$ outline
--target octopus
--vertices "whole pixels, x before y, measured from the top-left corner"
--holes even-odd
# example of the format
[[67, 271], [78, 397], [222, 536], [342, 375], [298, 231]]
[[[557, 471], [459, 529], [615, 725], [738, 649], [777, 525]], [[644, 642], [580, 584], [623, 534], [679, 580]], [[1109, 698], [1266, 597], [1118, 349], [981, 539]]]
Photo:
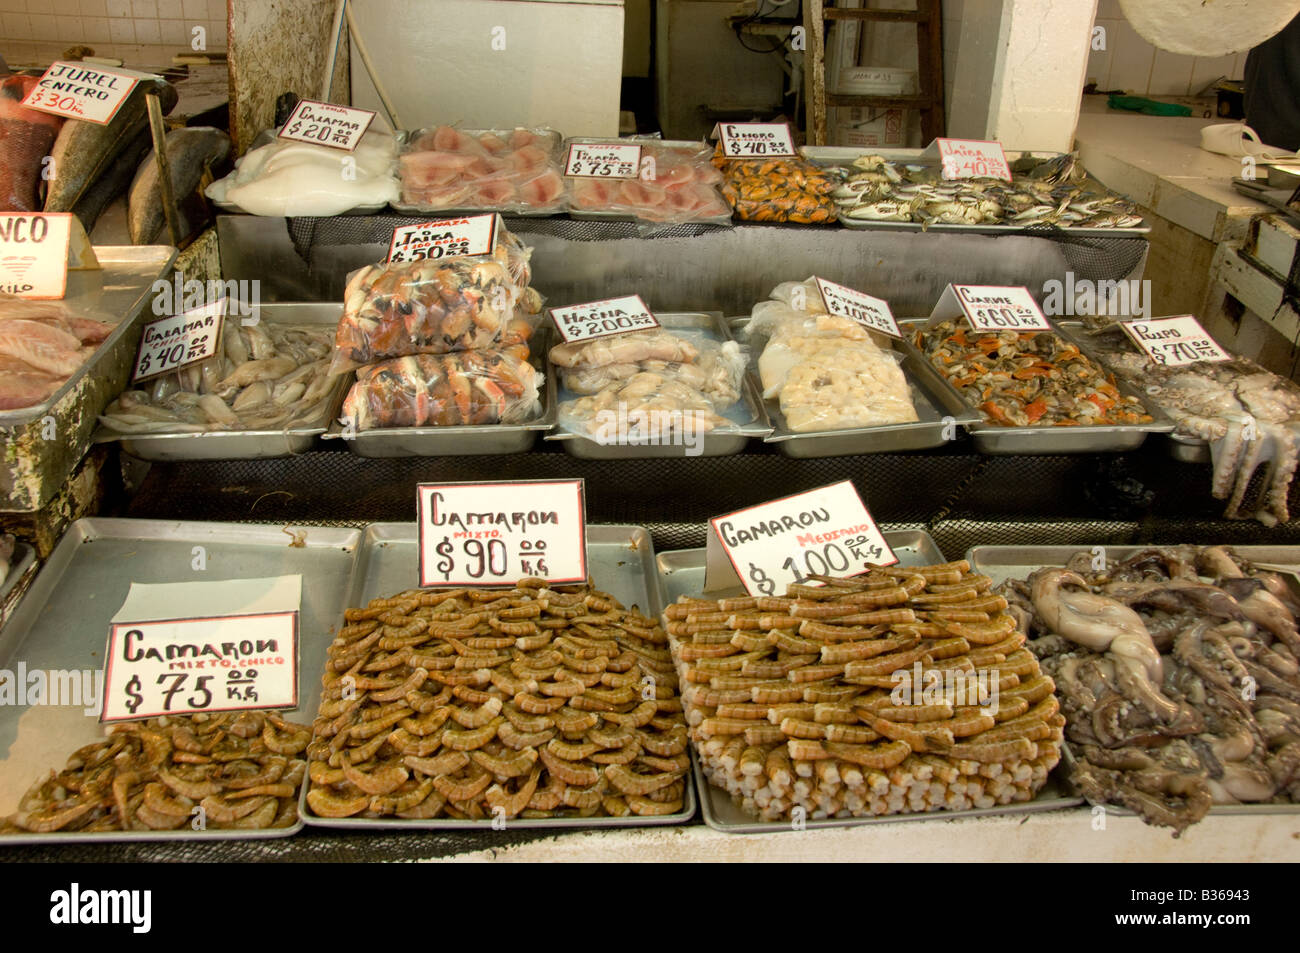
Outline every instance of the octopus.
[[33, 833], [288, 828], [297, 822], [297, 792], [308, 770], [303, 754], [311, 739], [311, 728], [284, 720], [272, 712], [247, 711], [160, 717], [111, 727], [106, 739], [82, 747], [72, 754], [63, 769], [36, 780], [21, 798], [16, 813], [0, 822], [0, 831]]
[[309, 758], [307, 805], [318, 817], [394, 817], [414, 821], [440, 819], [504, 821], [512, 818], [673, 815], [683, 810], [688, 766], [686, 729], [666, 635], [656, 622], [588, 584], [550, 587], [544, 579], [525, 578], [512, 590], [414, 589], [346, 611], [344, 626], [330, 649]]
[[[1253, 518], [1269, 526], [1289, 520], [1288, 497], [1300, 457], [1300, 387], [1243, 358], [1218, 363], [1199, 363], [1172, 368], [1151, 363], [1114, 324], [1092, 331], [1092, 339], [1102, 361], [1121, 378], [1141, 387], [1177, 423], [1177, 432], [1207, 441], [1213, 463], [1211, 490], [1215, 498], [1227, 500], [1225, 516], [1235, 519]], [[1246, 497], [1257, 472], [1261, 472], [1263, 490], [1253, 499]]]
[[914, 344], [970, 405], [982, 411], [991, 424], [1002, 426], [1064, 426], [1129, 425], [1147, 423], [1153, 419], [1136, 397], [1120, 392], [1114, 376], [1080, 350], [1078, 346], [1049, 331], [1027, 331], [977, 332], [948, 321], [916, 332]]
[[1300, 640], [1297, 630], [1300, 604], [1281, 575], [1258, 569], [1228, 548], [1183, 546], [1143, 550], [1096, 570], [1091, 552], [1082, 552], [1064, 567], [1048, 567], [1001, 587], [1045, 672], [1055, 680], [1073, 757], [1071, 780], [1092, 804], [1123, 804], [1151, 824], [1173, 828], [1175, 836], [1204, 817], [1215, 804], [1296, 802], [1300, 795]]
[[960, 561], [931, 566], [875, 568], [852, 578], [818, 575], [787, 587], [785, 594], [720, 599], [682, 598], [664, 612], [691, 738], [705, 776], [749, 815], [772, 822], [980, 808], [1033, 800], [1059, 761], [1065, 722], [1053, 693], [1054, 684], [1027, 649], [1006, 600], [991, 591], [992, 581]]

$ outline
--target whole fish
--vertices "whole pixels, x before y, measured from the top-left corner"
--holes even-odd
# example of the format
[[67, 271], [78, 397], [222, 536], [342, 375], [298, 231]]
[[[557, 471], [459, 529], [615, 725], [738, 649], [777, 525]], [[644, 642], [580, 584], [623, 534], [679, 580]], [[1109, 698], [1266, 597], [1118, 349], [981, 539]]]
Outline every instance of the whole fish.
[[[232, 142], [226, 133], [213, 127], [186, 127], [173, 130], [166, 136], [166, 149], [173, 194], [178, 204], [197, 189], [205, 168], [218, 165], [230, 156]], [[165, 225], [165, 213], [163, 208], [158, 167], [154, 150], [150, 150], [138, 170], [131, 184], [128, 202], [130, 236], [133, 244], [151, 244]]]
[[53, 168], [44, 209], [48, 212], [71, 212], [77, 203], [148, 125], [145, 94], [152, 91], [158, 93], [164, 114], [174, 108], [178, 99], [176, 89], [165, 81], [146, 81], [136, 86], [110, 122], [102, 125], [82, 120], [68, 120], [61, 129], [51, 153]]
[[20, 103], [37, 83], [39, 76], [16, 75], [5, 76], [0, 82], [0, 211], [35, 211], [40, 209], [39, 189], [43, 162], [63, 121], [61, 117], [22, 107]]
[[87, 232], [91, 231], [102, 213], [116, 198], [126, 193], [144, 156], [152, 150], [152, 139], [148, 128], [141, 130], [113, 164], [82, 196], [73, 207], [73, 212], [78, 216]]

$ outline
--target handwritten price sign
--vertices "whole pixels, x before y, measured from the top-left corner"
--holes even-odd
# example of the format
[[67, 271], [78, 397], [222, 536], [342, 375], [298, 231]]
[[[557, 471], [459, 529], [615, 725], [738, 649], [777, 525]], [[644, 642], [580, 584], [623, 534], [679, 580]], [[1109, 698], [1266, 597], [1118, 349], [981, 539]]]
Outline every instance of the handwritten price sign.
[[1001, 142], [993, 141], [940, 138], [936, 140], [942, 168], [942, 177], [947, 180], [971, 178], [996, 178], [1011, 182], [1012, 176]]
[[849, 480], [823, 487], [711, 519], [710, 550], [719, 544], [748, 593], [755, 596], [782, 596], [788, 584], [806, 582], [810, 575], [852, 576], [867, 572], [871, 565], [886, 566], [899, 562]]
[[817, 284], [827, 310], [832, 314], [850, 318], [869, 330], [878, 332], [897, 338], [902, 336], [887, 301], [817, 277]]
[[724, 156], [735, 158], [753, 158], [794, 157], [796, 153], [789, 127], [786, 123], [723, 123], [718, 125], [718, 133]]
[[55, 61], [21, 104], [25, 107], [52, 114], [102, 124], [110, 121], [138, 83], [139, 76], [127, 72], [97, 67], [89, 67], [81, 63]]
[[349, 152], [355, 150], [376, 115], [374, 111], [309, 100], [301, 100], [279, 132], [278, 138], [326, 146]]
[[524, 576], [540, 576], [556, 584], [587, 581], [584, 484], [581, 479], [555, 482], [540, 481], [437, 484], [417, 485], [420, 537], [420, 586], [489, 586], [512, 585]]
[[133, 383], [166, 374], [207, 359], [216, 353], [229, 299], [223, 298], [215, 303], [152, 322], [144, 327], [133, 375]]
[[431, 260], [491, 254], [495, 246], [497, 215], [491, 214], [433, 221], [398, 227], [393, 232], [387, 261], [391, 264], [427, 259]]
[[1223, 350], [1203, 328], [1194, 316], [1185, 315], [1159, 319], [1125, 322], [1121, 325], [1138, 346], [1157, 364], [1165, 366], [1181, 366], [1202, 362], [1223, 362], [1232, 360], [1232, 356]]
[[638, 177], [641, 159], [641, 145], [570, 143], [565, 170], [565, 176], [619, 179], [634, 179]]
[[988, 286], [952, 285], [959, 303], [973, 329], [982, 332], [1051, 330], [1050, 324], [1027, 289], [1022, 286]]
[[576, 305], [570, 307], [550, 309], [551, 316], [565, 342], [570, 343], [611, 335], [660, 327], [660, 323], [639, 296], [633, 295]]
[[110, 629], [103, 722], [134, 720], [170, 714], [297, 707], [298, 612], [289, 611], [233, 617], [113, 623]]
[[0, 217], [0, 292], [33, 299], [59, 299], [65, 295], [68, 259], [73, 217], [71, 213], [2, 213]]

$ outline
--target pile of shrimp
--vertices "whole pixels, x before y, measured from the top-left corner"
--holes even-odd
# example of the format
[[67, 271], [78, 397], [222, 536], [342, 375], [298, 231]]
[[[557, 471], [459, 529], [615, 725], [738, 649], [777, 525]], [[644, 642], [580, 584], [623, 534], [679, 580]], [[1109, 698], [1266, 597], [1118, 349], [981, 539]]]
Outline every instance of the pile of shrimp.
[[346, 624], [330, 648], [310, 757], [308, 807], [322, 818], [395, 816], [415, 821], [442, 818], [498, 821], [510, 818], [672, 815], [683, 810], [688, 765], [686, 728], [663, 628], [589, 585], [548, 587], [544, 579], [524, 578], [514, 590], [410, 590], [345, 613]]
[[764, 820], [819, 819], [990, 807], [1031, 800], [1059, 761], [1064, 723], [1050, 678], [1042, 674], [1003, 598], [990, 592], [991, 581], [961, 562], [933, 566], [877, 569], [850, 579], [813, 575], [811, 584], [790, 585], [784, 598], [748, 597], [708, 601], [683, 598], [666, 610], [670, 645], [677, 665], [690, 733], [706, 777], [729, 793], [743, 811]]
[[70, 757], [64, 770], [37, 781], [21, 799], [16, 814], [0, 822], [3, 832], [27, 831], [33, 833], [287, 828], [297, 822], [297, 794], [308, 765], [300, 756], [310, 741], [310, 728], [283, 720], [272, 712], [245, 712], [162, 717], [112, 727], [106, 739], [80, 748]]

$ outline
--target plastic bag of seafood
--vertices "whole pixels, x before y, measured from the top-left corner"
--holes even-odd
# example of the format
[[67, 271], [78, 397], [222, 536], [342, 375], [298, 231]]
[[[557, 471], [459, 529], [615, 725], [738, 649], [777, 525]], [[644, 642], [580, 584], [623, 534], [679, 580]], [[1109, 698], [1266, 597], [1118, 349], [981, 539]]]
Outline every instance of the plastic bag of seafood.
[[657, 143], [642, 140], [642, 166], [640, 178], [613, 180], [578, 177], [566, 178], [572, 195], [571, 204], [574, 211], [606, 213], [615, 216], [627, 216], [657, 223], [673, 224], [697, 222], [731, 223], [731, 209], [717, 189], [723, 176], [708, 163], [711, 152], [706, 143], [682, 142]]
[[739, 402], [746, 357], [738, 342], [719, 342], [698, 334], [675, 333], [660, 329], [615, 335], [573, 344], [560, 344], [550, 351], [551, 362], [559, 368], [565, 388], [582, 396], [559, 404], [559, 429], [592, 437], [602, 443], [639, 443], [641, 439], [664, 438], [674, 433], [699, 434], [734, 425], [719, 413]]
[[566, 185], [562, 175], [559, 133], [546, 128], [502, 130], [462, 131], [446, 125], [410, 133], [398, 161], [401, 181], [401, 206], [410, 211], [487, 210], [521, 213], [549, 213], [563, 211], [567, 205]]
[[422, 354], [393, 359], [361, 368], [343, 404], [344, 415], [353, 421], [358, 430], [400, 427], [474, 425], [521, 422], [539, 412], [539, 390], [545, 377], [528, 362], [526, 349], [517, 349], [479, 350], [442, 354]]
[[777, 399], [791, 432], [838, 430], [913, 422], [919, 420], [898, 356], [882, 336], [871, 332], [852, 320], [827, 313], [813, 277], [803, 282], [784, 282], [772, 291], [770, 300], [756, 304], [743, 332], [750, 341], [764, 343], [757, 363], [764, 399]]
[[529, 249], [498, 220], [496, 242], [490, 255], [433, 260], [424, 259], [398, 264], [380, 263], [350, 273], [345, 291], [344, 312], [337, 328], [332, 372], [340, 373], [383, 360], [419, 354], [441, 354], [499, 346], [517, 309], [533, 315], [541, 311], [542, 299], [530, 286]]

